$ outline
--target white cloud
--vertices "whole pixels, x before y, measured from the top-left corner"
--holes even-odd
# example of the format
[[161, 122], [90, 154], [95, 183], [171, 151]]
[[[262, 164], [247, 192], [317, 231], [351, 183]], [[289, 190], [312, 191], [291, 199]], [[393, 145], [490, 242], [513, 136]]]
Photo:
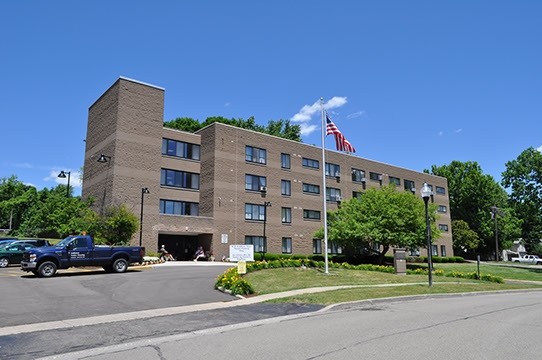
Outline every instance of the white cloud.
[[460, 129], [457, 129], [453, 132], [457, 134], [458, 133], [462, 132], [462, 128], [458, 128]]
[[367, 112], [363, 111], [359, 111], [355, 112], [351, 114], [347, 115], [347, 119], [350, 119], [360, 117], [362, 116]]
[[536, 149], [540, 152], [542, 152], [542, 146], [541, 146]]
[[302, 123], [301, 125], [300, 123], [300, 134], [304, 136], [309, 135], [318, 129], [319, 129], [319, 126], [315, 125], [311, 125], [306, 123]]
[[444, 134], [443, 131], [439, 131], [437, 134], [438, 136], [442, 136]]
[[224, 105], [224, 107], [229, 107], [231, 103], [230, 102], [226, 102]]
[[[59, 178], [58, 175], [60, 174], [61, 170], [56, 169], [52, 169], [51, 171], [50, 169], [49, 175], [42, 180], [47, 181], [53, 181], [57, 184], [61, 184], [66, 185], [68, 180], [67, 173], [65, 178]], [[78, 171], [71, 171], [70, 169], [70, 187], [75, 187], [79, 188], [82, 186], [81, 179], [81, 173]], [[66, 174], [69, 170], [63, 170]]]
[[[321, 109], [320, 101], [319, 100], [311, 105], [305, 105], [301, 108], [299, 112], [294, 115], [291, 119], [291, 121], [296, 122], [300, 122], [302, 123], [310, 121], [312, 117], [315, 113], [318, 113]], [[324, 109], [328, 110], [340, 107], [347, 103], [347, 97], [339, 97], [335, 96], [327, 101], [324, 105]]]

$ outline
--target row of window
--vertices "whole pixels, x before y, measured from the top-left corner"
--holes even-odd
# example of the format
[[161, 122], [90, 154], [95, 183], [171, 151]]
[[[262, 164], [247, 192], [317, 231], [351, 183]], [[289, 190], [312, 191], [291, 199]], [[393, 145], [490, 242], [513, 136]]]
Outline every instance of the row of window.
[[169, 139], [164, 138], [162, 142], [162, 155], [172, 156], [185, 159], [196, 160], [200, 161], [200, 145]]
[[[254, 253], [260, 253], [267, 252], [267, 244], [266, 239], [262, 236], [245, 236], [245, 244], [254, 246]], [[283, 254], [291, 254], [293, 251], [293, 242], [291, 237], [282, 237], [281, 242], [282, 243], [281, 248]], [[329, 241], [328, 244], [328, 254], [342, 254], [343, 250], [341, 246]], [[313, 239], [313, 254], [322, 254], [322, 239]]]
[[[414, 249], [409, 249], [409, 255], [412, 256], [420, 256], [420, 249], [418, 248], [412, 248]], [[431, 255], [434, 256], [439, 256], [438, 251], [438, 245], [431, 245]], [[440, 256], [445, 257], [447, 256], [446, 247], [445, 245], [440, 245]]]
[[[164, 155], [193, 160], [200, 160], [200, 145], [164, 138], [162, 144], [162, 154]], [[162, 169], [161, 185], [192, 189], [199, 189], [199, 174], [194, 174], [176, 170]], [[246, 146], [245, 152], [246, 156], [246, 161], [261, 164], [267, 164], [267, 153], [265, 149], [250, 146]], [[261, 191], [262, 187], [266, 187], [266, 178], [254, 175], [247, 175], [246, 184], [247, 190]], [[326, 176], [331, 176], [340, 177], [341, 172], [340, 165], [331, 163], [325, 163], [325, 170]], [[365, 171], [360, 169], [352, 168], [351, 173], [353, 182], [366, 183]], [[319, 160], [306, 158], [302, 158], [302, 166], [315, 169], [319, 169]], [[291, 169], [291, 159], [289, 154], [281, 153], [281, 167], [285, 169]], [[415, 181], [404, 179], [403, 183], [405, 190], [413, 191], [415, 188]], [[370, 180], [378, 181], [382, 182], [382, 174], [370, 171], [369, 176]], [[401, 179], [393, 176], [389, 176], [389, 182], [397, 186], [401, 186]], [[435, 193], [445, 195], [445, 188], [437, 186]], [[305, 192], [320, 193], [310, 190]], [[432, 185], [429, 185], [432, 191]]]
[[[255, 147], [246, 145], [246, 161], [262, 164], [266, 164], [267, 160], [266, 155], [267, 153], [265, 149]], [[326, 162], [325, 165], [325, 176], [340, 177], [341, 173], [340, 165]], [[354, 182], [366, 183], [365, 171], [360, 169], [352, 168], [351, 171], [353, 183]], [[307, 168], [316, 169], [320, 168], [320, 162], [319, 160], [302, 157], [302, 166]], [[291, 158], [289, 154], [281, 153], [281, 168], [286, 169], [291, 169]], [[415, 189], [415, 181], [404, 179], [403, 184], [405, 190], [414, 191]], [[382, 182], [383, 174], [374, 172], [369, 172], [369, 178], [370, 180]], [[389, 176], [389, 183], [397, 186], [401, 186], [401, 179], [393, 176]], [[446, 193], [445, 188], [437, 186], [436, 189], [436, 193], [442, 195]], [[432, 185], [429, 185], [432, 191], [433, 190]]]

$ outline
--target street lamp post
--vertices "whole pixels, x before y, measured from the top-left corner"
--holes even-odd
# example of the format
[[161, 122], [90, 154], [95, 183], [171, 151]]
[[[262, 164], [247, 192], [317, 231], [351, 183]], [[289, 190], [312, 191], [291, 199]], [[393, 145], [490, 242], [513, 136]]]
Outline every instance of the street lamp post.
[[266, 201], [263, 205], [264, 207], [264, 213], [263, 232], [263, 241], [261, 255], [261, 259], [263, 262], [266, 249], [267, 245], [266, 232], [267, 212], [267, 207], [269, 207], [271, 206], [271, 202]]
[[71, 172], [67, 171], [68, 172], [62, 171], [61, 171], [58, 176], [60, 178], [66, 178], [66, 173], [67, 175], [67, 192], [66, 196], [69, 197], [70, 195], [70, 178]]
[[142, 246], [142, 237], [143, 217], [144, 199], [144, 195], [150, 193], [147, 187], [143, 187], [141, 190], [141, 203], [140, 222], [140, 227], [139, 242], [139, 246]]
[[431, 231], [428, 210], [428, 203], [429, 199], [432, 194], [431, 188], [425, 182], [421, 190], [421, 195], [423, 199], [425, 206], [426, 230], [427, 248], [428, 270], [428, 279], [429, 287], [433, 286], [432, 285], [432, 258], [431, 235]]
[[501, 209], [495, 206], [492, 206], [491, 209], [492, 216], [494, 220], [495, 232], [495, 245], [496, 249], [495, 256], [495, 261], [499, 261], [499, 254], [498, 235], [498, 222], [497, 218], [500, 214], [502, 217], [502, 213]]

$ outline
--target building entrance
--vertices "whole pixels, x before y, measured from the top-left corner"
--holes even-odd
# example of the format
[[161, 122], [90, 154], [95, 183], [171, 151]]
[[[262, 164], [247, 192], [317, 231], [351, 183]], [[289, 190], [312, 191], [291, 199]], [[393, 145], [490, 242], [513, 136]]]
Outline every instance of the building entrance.
[[159, 234], [158, 241], [158, 250], [163, 244], [167, 251], [172, 254], [175, 259], [179, 261], [183, 261], [192, 260], [198, 246], [199, 238], [196, 234], [196, 236], [172, 235], [168, 234]]

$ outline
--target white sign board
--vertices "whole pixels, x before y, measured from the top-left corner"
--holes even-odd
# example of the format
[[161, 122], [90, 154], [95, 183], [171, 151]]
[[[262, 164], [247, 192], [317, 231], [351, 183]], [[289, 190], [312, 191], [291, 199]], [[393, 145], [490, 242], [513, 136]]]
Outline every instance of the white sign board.
[[230, 255], [229, 257], [230, 261], [254, 261], [254, 249], [253, 245], [230, 245]]

